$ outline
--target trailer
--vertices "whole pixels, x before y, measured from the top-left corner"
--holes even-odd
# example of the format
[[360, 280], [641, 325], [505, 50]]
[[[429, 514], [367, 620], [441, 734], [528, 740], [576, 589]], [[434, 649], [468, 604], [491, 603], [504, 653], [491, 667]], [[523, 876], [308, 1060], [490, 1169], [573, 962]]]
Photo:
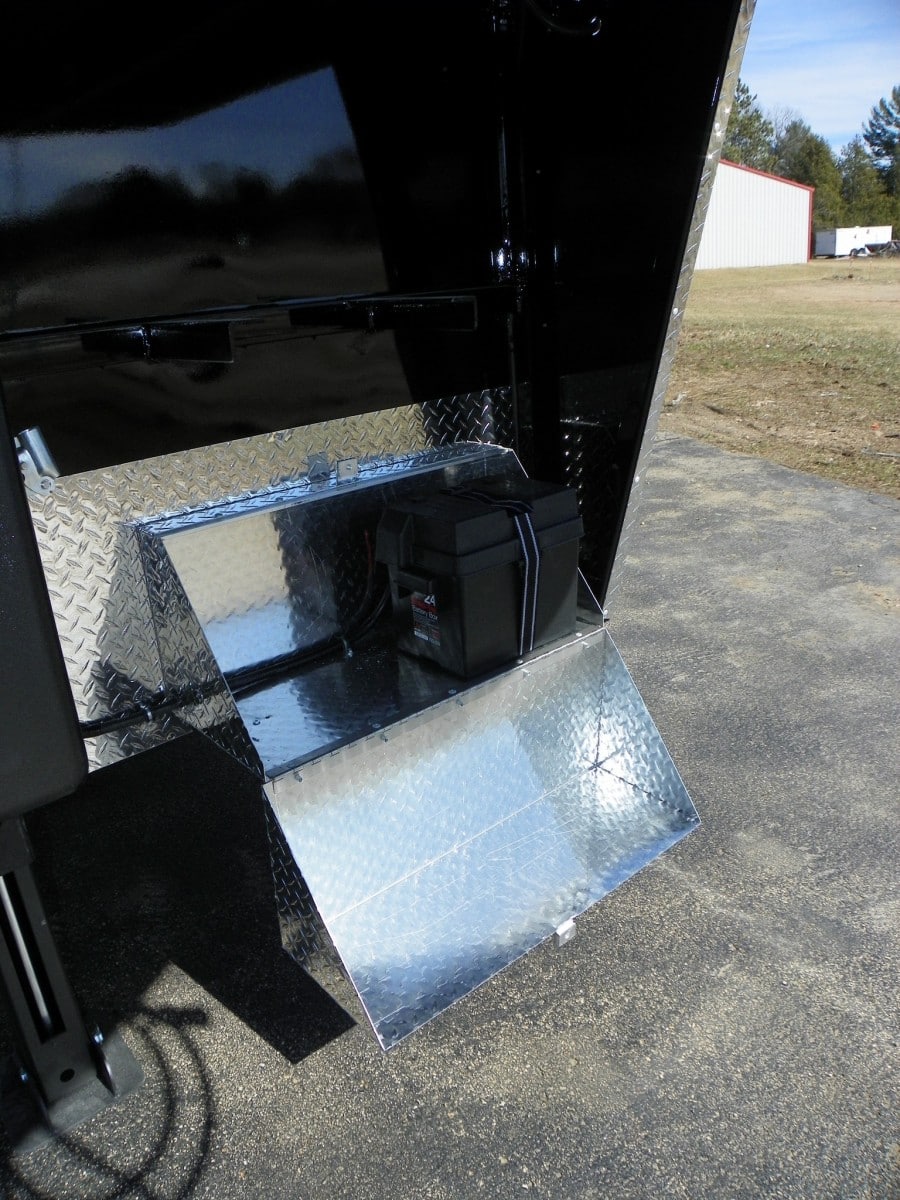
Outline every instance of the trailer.
[[869, 227], [845, 227], [816, 231], [815, 236], [815, 257], [838, 257], [855, 256], [861, 254], [865, 255], [892, 242], [892, 225]]
[[[31, 68], [4, 81], [0, 330], [0, 652], [0, 966], [17, 1037], [1, 1104], [13, 1138], [53, 1137], [141, 1085], [142, 1066], [118, 1036], [85, 1020], [50, 934], [35, 879], [26, 819], [39, 806], [72, 802], [89, 773], [191, 736], [206, 738], [256, 778], [269, 832], [277, 920], [284, 950], [370, 1030], [386, 1052], [542, 942], [569, 943], [582, 913], [697, 828], [700, 817], [612, 639], [612, 601], [668, 376], [753, 7], [749, 0], [687, 6], [607, 0], [389, 0], [300, 7], [289, 32], [278, 8], [189, 2], [115, 13], [88, 3], [41, 26], [17, 13], [6, 32], [6, 56]], [[604, 231], [653, 228], [653, 237], [610, 239]]]

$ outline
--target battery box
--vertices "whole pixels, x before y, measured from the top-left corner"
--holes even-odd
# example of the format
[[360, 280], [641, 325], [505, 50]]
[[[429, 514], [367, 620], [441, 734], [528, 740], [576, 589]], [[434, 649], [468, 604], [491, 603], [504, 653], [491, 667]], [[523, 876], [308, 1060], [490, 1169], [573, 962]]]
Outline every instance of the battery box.
[[574, 490], [557, 484], [503, 476], [392, 503], [383, 513], [376, 536], [376, 558], [388, 568], [394, 620], [400, 649], [432, 661], [458, 676], [469, 677], [487, 672], [542, 645], [575, 632], [579, 543], [583, 527]]

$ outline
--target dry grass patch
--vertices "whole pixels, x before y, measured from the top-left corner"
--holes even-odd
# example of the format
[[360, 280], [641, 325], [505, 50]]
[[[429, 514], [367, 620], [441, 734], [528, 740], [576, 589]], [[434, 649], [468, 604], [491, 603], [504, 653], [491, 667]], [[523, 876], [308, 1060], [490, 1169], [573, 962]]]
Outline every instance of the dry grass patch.
[[661, 429], [690, 436], [729, 450], [759, 455], [780, 464], [900, 499], [900, 258], [825, 260], [785, 267], [698, 271], [694, 277], [660, 423]]

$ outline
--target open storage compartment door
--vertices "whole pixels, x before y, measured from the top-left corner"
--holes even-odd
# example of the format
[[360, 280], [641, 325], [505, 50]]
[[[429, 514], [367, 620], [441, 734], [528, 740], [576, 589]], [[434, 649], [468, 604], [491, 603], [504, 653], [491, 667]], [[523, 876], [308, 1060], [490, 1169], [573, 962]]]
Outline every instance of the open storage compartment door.
[[278, 883], [284, 946], [349, 1008], [347, 993], [335, 991], [336, 964], [350, 981], [382, 1047], [386, 1049], [547, 938], [567, 939], [572, 920], [692, 830], [699, 823], [695, 809], [606, 629], [596, 628], [494, 680], [385, 729], [342, 752], [322, 757], [266, 785], [280, 840], [286, 849]]
[[289, 953], [355, 1015], [365, 1014], [385, 1050], [549, 936], [567, 940], [573, 919], [697, 826], [698, 815], [584, 584], [565, 633], [489, 671], [463, 677], [401, 648], [397, 626], [383, 606], [385, 582], [372, 561], [372, 532], [388, 508], [427, 495], [477, 492], [486, 479], [514, 494], [529, 483], [514, 453], [498, 446], [461, 444], [391, 462], [368, 462], [279, 492], [144, 523], [137, 529], [168, 690], [184, 699], [183, 716], [259, 776], [266, 794], [283, 942]]

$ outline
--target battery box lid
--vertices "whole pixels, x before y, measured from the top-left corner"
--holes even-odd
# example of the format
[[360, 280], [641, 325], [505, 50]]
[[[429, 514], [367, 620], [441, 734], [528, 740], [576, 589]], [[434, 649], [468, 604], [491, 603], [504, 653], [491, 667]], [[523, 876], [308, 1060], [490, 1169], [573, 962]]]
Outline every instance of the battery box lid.
[[519, 541], [512, 517], [516, 511], [527, 510], [541, 546], [579, 538], [583, 531], [575, 490], [567, 487], [526, 478], [493, 477], [462, 487], [444, 490], [393, 503], [383, 515], [377, 533], [376, 558], [396, 568], [412, 567], [437, 573], [466, 574], [516, 560], [519, 553]]

